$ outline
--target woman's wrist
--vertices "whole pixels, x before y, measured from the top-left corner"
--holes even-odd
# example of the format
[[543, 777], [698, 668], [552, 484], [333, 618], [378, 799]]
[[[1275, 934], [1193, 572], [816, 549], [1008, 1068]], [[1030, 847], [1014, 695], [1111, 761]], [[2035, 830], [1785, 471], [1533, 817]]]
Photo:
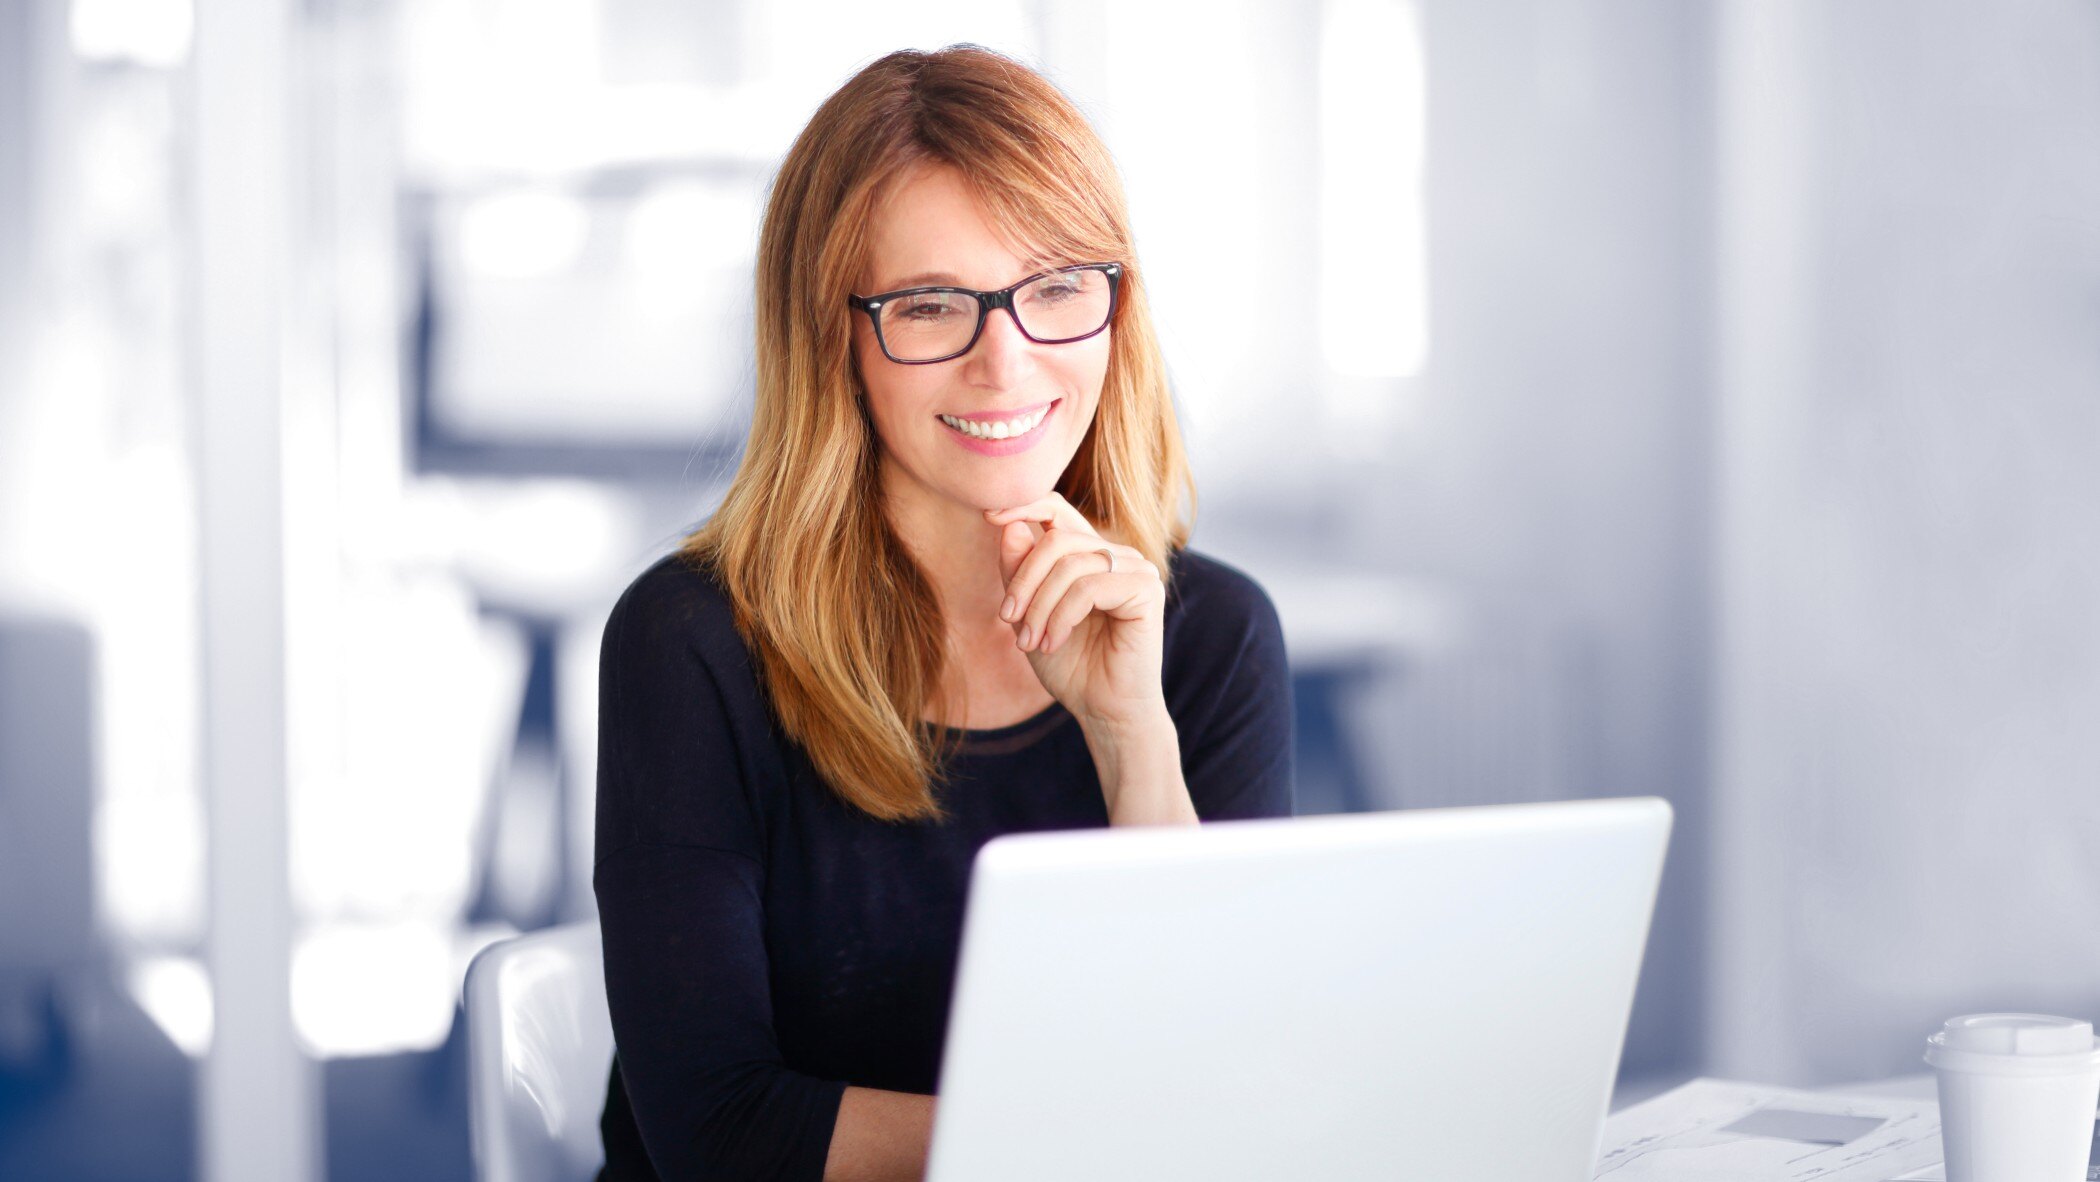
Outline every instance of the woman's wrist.
[[1111, 825], [1166, 824], [1199, 824], [1181, 769], [1178, 732], [1163, 704], [1138, 718], [1111, 720], [1081, 718], [1080, 725], [1096, 764]]

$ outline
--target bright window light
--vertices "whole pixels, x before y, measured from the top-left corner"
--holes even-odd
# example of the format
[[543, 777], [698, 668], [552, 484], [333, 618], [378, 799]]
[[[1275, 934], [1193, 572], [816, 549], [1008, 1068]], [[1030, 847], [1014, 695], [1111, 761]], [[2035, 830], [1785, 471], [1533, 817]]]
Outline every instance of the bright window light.
[[321, 925], [300, 940], [294, 953], [291, 978], [293, 1023], [303, 1044], [316, 1056], [376, 1055], [430, 1049], [443, 1043], [451, 1028], [458, 987], [450, 923], [407, 921], [383, 923]]
[[625, 246], [628, 265], [640, 272], [690, 275], [695, 268], [719, 269], [748, 267], [756, 250], [756, 229], [761, 212], [746, 188], [692, 181], [666, 181], [653, 186], [638, 199], [627, 216]]
[[472, 270], [491, 277], [522, 278], [562, 273], [575, 263], [582, 252], [589, 233], [590, 213], [578, 199], [563, 193], [522, 191], [482, 197], [469, 204], [461, 214], [460, 245], [463, 260]]
[[183, 64], [190, 51], [193, 29], [193, 8], [190, 0], [73, 0], [69, 13], [69, 38], [74, 55], [87, 62], [127, 62], [155, 68], [172, 68]]
[[133, 961], [124, 972], [127, 989], [139, 1006], [180, 1050], [194, 1060], [206, 1055], [212, 1038], [214, 1017], [212, 992], [208, 975], [201, 962], [188, 957], [156, 956]]
[[293, 673], [314, 709], [300, 731], [289, 825], [293, 897], [302, 914], [314, 917], [435, 916], [459, 913], [472, 895], [474, 833], [495, 757], [493, 731], [514, 727], [525, 671], [523, 641], [498, 622], [481, 620], [470, 592], [453, 576], [433, 572], [412, 576], [346, 579], [338, 611], [300, 617], [287, 645], [301, 657]]
[[1427, 353], [1427, 294], [1423, 176], [1425, 128], [1424, 58], [1412, 0], [1327, 0], [1321, 48], [1320, 129], [1321, 157], [1322, 346], [1329, 364], [1339, 374], [1368, 377], [1406, 377], [1420, 372]]

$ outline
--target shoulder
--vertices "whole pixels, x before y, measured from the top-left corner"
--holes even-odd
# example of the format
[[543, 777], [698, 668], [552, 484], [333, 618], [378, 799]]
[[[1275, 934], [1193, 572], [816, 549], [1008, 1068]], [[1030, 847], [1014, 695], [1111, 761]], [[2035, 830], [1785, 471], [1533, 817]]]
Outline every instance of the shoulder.
[[1244, 671], [1249, 664], [1273, 672], [1285, 663], [1281, 623], [1271, 598], [1257, 580], [1242, 569], [1192, 548], [1173, 554], [1163, 630], [1163, 676], [1169, 684], [1214, 683]]
[[661, 613], [690, 618], [727, 605], [726, 591], [713, 569], [696, 557], [681, 551], [673, 551], [655, 559], [630, 581], [617, 600], [614, 611]]
[[723, 587], [709, 571], [676, 552], [653, 561], [626, 585], [606, 617], [600, 650], [596, 806], [596, 861], [632, 845], [703, 847], [762, 858], [779, 771], [762, 702]]
[[1268, 594], [1253, 576], [1236, 566], [1192, 548], [1185, 548], [1172, 555], [1166, 610], [1170, 621], [1178, 617], [1208, 633], [1217, 629], [1276, 628], [1277, 612]]
[[1294, 706], [1290, 669], [1278, 614], [1266, 590], [1250, 574], [1230, 564], [1190, 549], [1174, 555], [1165, 622], [1161, 685], [1181, 743], [1184, 773], [1199, 816], [1205, 820], [1292, 815], [1291, 767]]
[[719, 672], [748, 664], [748, 653], [734, 625], [734, 613], [727, 591], [712, 568], [693, 556], [676, 550], [655, 560], [631, 580], [616, 600], [608, 616], [602, 641], [602, 658], [621, 660], [661, 658], [674, 653], [694, 655]]

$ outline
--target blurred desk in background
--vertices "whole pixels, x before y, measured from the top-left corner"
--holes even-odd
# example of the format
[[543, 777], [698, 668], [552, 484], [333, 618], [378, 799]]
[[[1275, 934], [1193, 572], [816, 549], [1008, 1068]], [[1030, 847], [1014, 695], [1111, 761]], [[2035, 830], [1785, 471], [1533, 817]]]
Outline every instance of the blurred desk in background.
[[1374, 787], [1364, 742], [1349, 726], [1350, 700], [1384, 678], [1402, 676], [1412, 664], [1451, 645], [1458, 632], [1455, 612], [1444, 594], [1426, 582], [1368, 571], [1300, 565], [1260, 577], [1280, 615], [1293, 679], [1297, 810], [1300, 815], [1367, 811], [1395, 807], [1392, 793]]

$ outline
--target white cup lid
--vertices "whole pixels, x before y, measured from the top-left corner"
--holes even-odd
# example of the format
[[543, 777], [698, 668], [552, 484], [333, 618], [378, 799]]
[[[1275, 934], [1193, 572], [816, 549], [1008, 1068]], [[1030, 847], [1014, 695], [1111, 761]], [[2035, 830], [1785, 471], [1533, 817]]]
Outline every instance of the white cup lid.
[[2093, 1029], [2090, 1021], [2048, 1015], [2024, 1013], [1981, 1013], [1947, 1019], [1941, 1032], [1930, 1041], [1949, 1050], [2012, 1056], [2049, 1056], [2086, 1052], [2095, 1049]]

